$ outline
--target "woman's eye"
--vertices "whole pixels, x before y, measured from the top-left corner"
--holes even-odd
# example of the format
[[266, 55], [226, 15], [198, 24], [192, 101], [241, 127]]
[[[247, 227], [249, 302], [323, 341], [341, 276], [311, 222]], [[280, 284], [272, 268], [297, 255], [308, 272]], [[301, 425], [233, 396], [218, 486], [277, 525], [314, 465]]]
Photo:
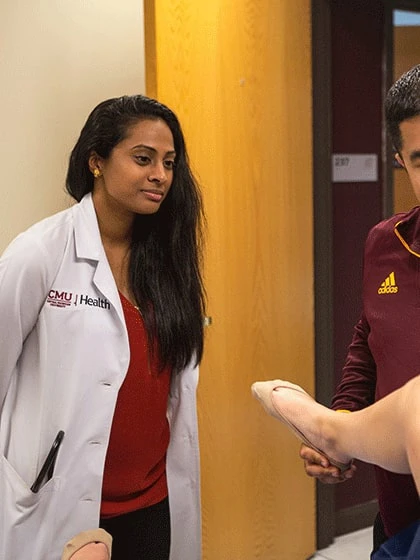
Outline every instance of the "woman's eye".
[[138, 155], [139, 156], [135, 156], [137, 163], [139, 163], [141, 165], [146, 165], [150, 163], [150, 159], [148, 156], [144, 156]]
[[165, 168], [169, 170], [173, 170], [175, 166], [175, 162], [171, 160], [166, 160], [164, 163]]

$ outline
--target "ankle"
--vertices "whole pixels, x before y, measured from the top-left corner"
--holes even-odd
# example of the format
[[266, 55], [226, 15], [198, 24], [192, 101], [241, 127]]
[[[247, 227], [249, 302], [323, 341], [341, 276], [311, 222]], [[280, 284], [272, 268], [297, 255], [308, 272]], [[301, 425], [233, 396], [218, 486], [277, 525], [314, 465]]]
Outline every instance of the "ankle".
[[331, 422], [331, 418], [329, 414], [327, 416], [323, 415], [322, 417], [318, 419], [318, 425], [320, 437], [322, 441], [322, 449], [331, 456], [335, 457], [340, 454], [340, 451], [338, 443], [338, 431], [334, 424]]

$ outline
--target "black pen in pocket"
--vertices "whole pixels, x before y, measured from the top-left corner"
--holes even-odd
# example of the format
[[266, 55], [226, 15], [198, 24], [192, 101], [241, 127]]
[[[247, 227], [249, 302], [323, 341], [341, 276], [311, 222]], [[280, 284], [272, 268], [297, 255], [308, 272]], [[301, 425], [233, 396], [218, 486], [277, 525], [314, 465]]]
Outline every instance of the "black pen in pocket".
[[47, 476], [47, 480], [52, 478], [54, 467], [58, 451], [64, 436], [64, 431], [60, 430], [57, 435], [48, 454], [46, 459], [43, 464], [35, 481], [30, 488], [32, 492], [36, 493], [38, 492], [45, 477]]

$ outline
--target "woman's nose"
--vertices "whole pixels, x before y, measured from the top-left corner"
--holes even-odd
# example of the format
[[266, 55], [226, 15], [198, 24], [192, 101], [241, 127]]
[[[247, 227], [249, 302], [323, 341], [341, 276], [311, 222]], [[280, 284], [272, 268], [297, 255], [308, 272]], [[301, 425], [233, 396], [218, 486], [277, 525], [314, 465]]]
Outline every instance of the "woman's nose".
[[159, 183], [165, 180], [166, 178], [166, 171], [162, 163], [159, 163], [155, 164], [148, 178], [149, 182], [159, 182]]

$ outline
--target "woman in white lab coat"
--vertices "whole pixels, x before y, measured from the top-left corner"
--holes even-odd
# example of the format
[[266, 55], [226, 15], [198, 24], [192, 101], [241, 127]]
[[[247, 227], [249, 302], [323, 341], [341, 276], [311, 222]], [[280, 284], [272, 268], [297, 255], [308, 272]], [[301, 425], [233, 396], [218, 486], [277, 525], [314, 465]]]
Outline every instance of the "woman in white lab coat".
[[196, 407], [197, 367], [203, 352], [204, 297], [200, 272], [202, 211], [200, 192], [190, 170], [181, 127], [170, 108], [141, 95], [112, 99], [99, 104], [90, 115], [71, 154], [67, 178], [67, 190], [79, 204], [36, 224], [13, 241], [0, 260], [0, 560], [58, 560], [65, 543], [81, 531], [101, 526], [113, 536], [113, 560], [200, 560], [200, 528], [199, 464]]

